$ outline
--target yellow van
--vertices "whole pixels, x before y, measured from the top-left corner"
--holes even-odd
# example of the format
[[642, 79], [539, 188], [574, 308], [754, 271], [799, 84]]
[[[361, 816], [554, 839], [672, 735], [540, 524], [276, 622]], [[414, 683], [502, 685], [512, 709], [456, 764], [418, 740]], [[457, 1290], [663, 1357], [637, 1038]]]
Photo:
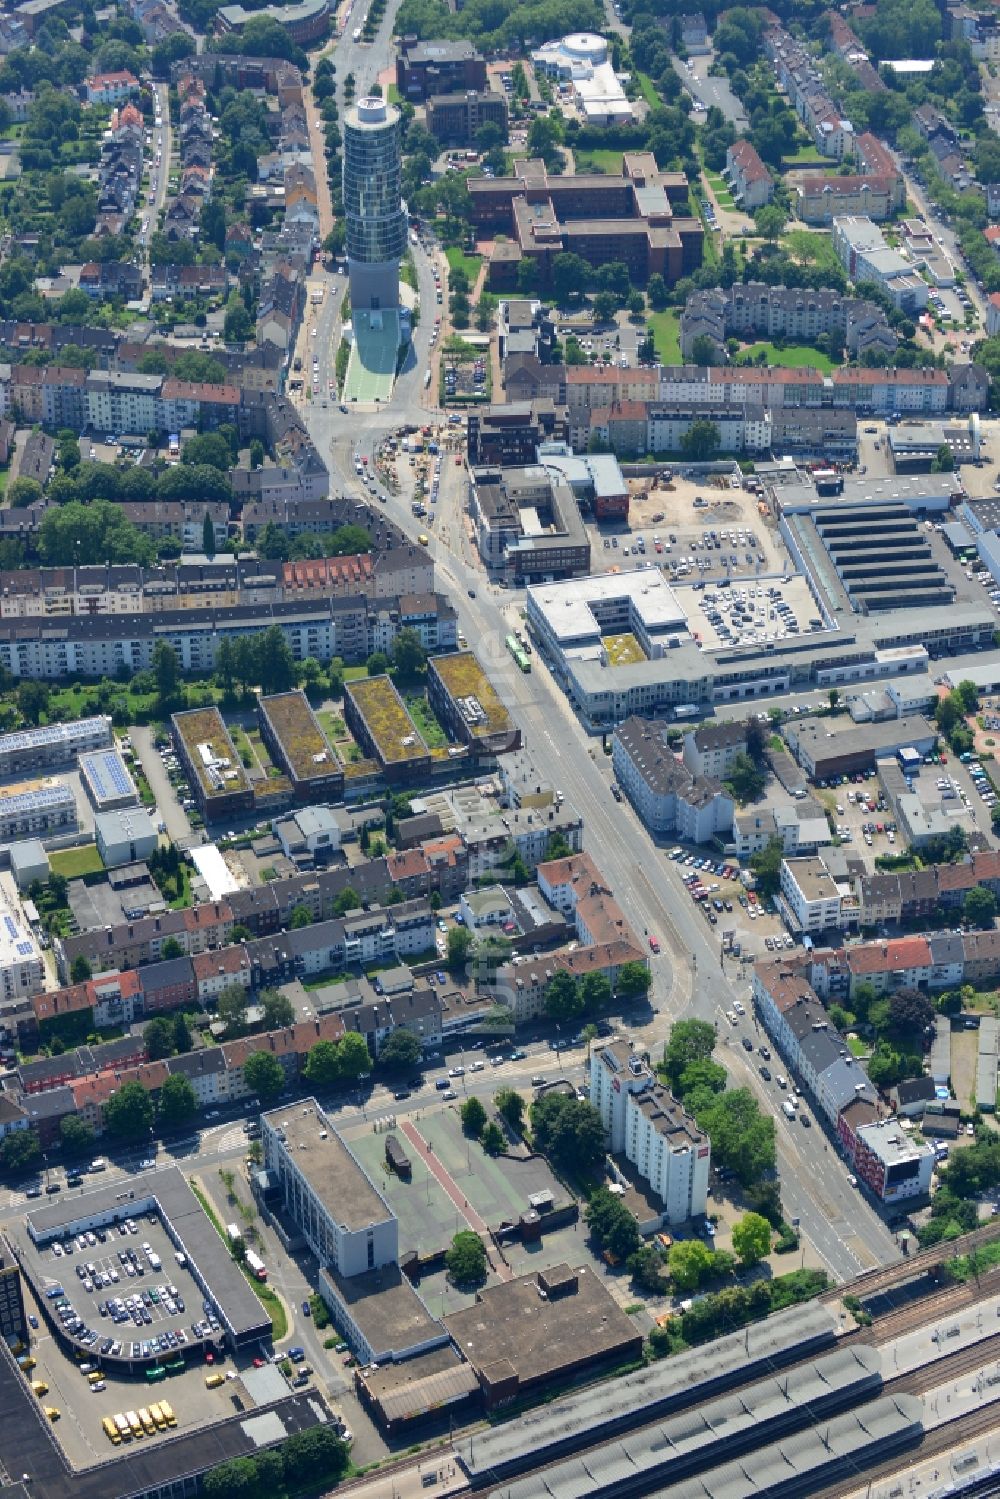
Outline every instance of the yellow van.
[[213, 1389], [222, 1386], [225, 1382], [225, 1377], [222, 1373], [214, 1372], [205, 1377], [205, 1382], [206, 1388]]
[[113, 1445], [119, 1445], [121, 1441], [121, 1437], [113, 1418], [109, 1417], [105, 1417], [102, 1421], [102, 1427], [106, 1435]]
[[159, 1403], [154, 1403], [149, 1407], [149, 1411], [158, 1429], [166, 1429], [168, 1423]]
[[144, 1433], [143, 1427], [135, 1411], [127, 1411], [125, 1414], [133, 1437], [138, 1438], [142, 1437]]
[[177, 1426], [177, 1419], [168, 1401], [162, 1399], [159, 1403], [160, 1409], [166, 1419], [168, 1426], [173, 1427]]
[[101, 1370], [90, 1370], [86, 1377], [88, 1382], [92, 1385], [101, 1382], [104, 1376]]
[[47, 1394], [49, 1389], [48, 1384], [41, 1380], [32, 1380], [31, 1387], [33, 1391], [37, 1396], [41, 1397]]
[[59, 1408], [51, 1406], [44, 1407], [46, 1416], [52, 1421], [54, 1422], [60, 1419], [61, 1413]]
[[138, 1412], [139, 1419], [146, 1433], [150, 1435], [155, 1434], [156, 1430], [156, 1426], [150, 1413], [147, 1408], [140, 1408]]
[[36, 1360], [30, 1356], [25, 1356], [17, 1359], [18, 1365], [23, 1372], [28, 1372], [36, 1366]]

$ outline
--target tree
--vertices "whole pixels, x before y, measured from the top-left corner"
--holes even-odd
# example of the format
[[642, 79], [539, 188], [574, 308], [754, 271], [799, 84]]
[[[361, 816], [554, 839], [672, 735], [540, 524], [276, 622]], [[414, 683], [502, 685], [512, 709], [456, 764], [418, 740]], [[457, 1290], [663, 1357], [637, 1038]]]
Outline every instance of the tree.
[[153, 654], [153, 668], [156, 680], [158, 701], [162, 709], [174, 703], [180, 683], [180, 673], [177, 655], [173, 647], [163, 639], [155, 643]]
[[485, 1153], [489, 1156], [494, 1157], [503, 1153], [506, 1142], [502, 1131], [495, 1121], [489, 1120], [484, 1127], [479, 1137], [479, 1141]]
[[309, 1050], [303, 1068], [303, 1075], [312, 1085], [321, 1089], [331, 1087], [340, 1081], [342, 1076], [340, 1065], [338, 1043], [327, 1040], [322, 1040], [315, 1043]]
[[637, 997], [647, 993], [652, 983], [652, 977], [645, 963], [637, 960], [623, 964], [619, 970], [616, 985], [616, 991], [619, 997], [628, 998]]
[[173, 959], [184, 955], [179, 941], [173, 937], [168, 937], [161, 946], [161, 958], [165, 960]]
[[215, 555], [215, 529], [214, 524], [208, 511], [206, 511], [203, 520], [203, 551], [211, 560]]
[[523, 1096], [512, 1088], [499, 1089], [494, 1096], [494, 1104], [497, 1111], [515, 1133], [521, 1134], [523, 1130], [525, 1103]]
[[839, 703], [840, 698], [840, 694], [839, 690], [835, 688], [831, 688], [828, 693], [828, 699], [831, 710], [835, 710]]
[[937, 447], [935, 455], [931, 462], [931, 473], [951, 473], [954, 469], [955, 463], [953, 451], [947, 443], [942, 443]]
[[754, 219], [755, 225], [759, 235], [766, 240], [773, 243], [780, 237], [785, 227], [787, 217], [784, 210], [776, 204], [772, 203], [764, 205], [755, 212]]
[[711, 1060], [716, 1041], [716, 1032], [714, 1026], [708, 1022], [696, 1019], [678, 1021], [672, 1027], [663, 1055], [663, 1067], [673, 1091], [678, 1094], [682, 1076], [692, 1062]]
[[295, 1007], [289, 998], [278, 990], [268, 988], [261, 991], [258, 1001], [263, 1010], [264, 1027], [268, 1032], [287, 1028], [295, 1023]]
[[471, 1230], [462, 1230], [454, 1236], [450, 1247], [445, 1256], [445, 1265], [451, 1280], [459, 1287], [470, 1287], [481, 1283], [486, 1279], [487, 1259], [485, 1248], [479, 1236]]
[[974, 887], [968, 891], [964, 899], [963, 910], [964, 919], [968, 925], [985, 929], [993, 926], [997, 908], [996, 898], [992, 891], [985, 887]]
[[771, 1227], [767, 1220], [758, 1213], [748, 1212], [733, 1225], [731, 1236], [734, 1250], [741, 1264], [745, 1266], [751, 1266], [760, 1262], [770, 1253], [771, 1243]]
[[763, 850], [751, 856], [750, 867], [755, 876], [758, 890], [764, 895], [774, 895], [780, 887], [780, 874], [781, 864], [784, 857], [784, 845], [779, 837], [771, 837]]
[[648, 1244], [642, 1246], [627, 1258], [626, 1267], [636, 1287], [651, 1294], [663, 1294], [668, 1288], [665, 1272], [664, 1257], [659, 1250]]
[[462, 1123], [463, 1132], [471, 1138], [478, 1139], [481, 1135], [487, 1121], [487, 1116], [485, 1108], [479, 1098], [474, 1095], [466, 1099], [462, 1104], [459, 1111]]
[[42, 485], [36, 480], [26, 477], [20, 477], [11, 483], [7, 491], [7, 504], [12, 508], [27, 508], [41, 501], [43, 494]]
[[583, 1004], [578, 983], [568, 972], [561, 970], [555, 973], [546, 985], [543, 1000], [545, 1012], [549, 1017], [560, 1022], [569, 1022], [578, 1018], [583, 1010]]
[[92, 969], [90, 963], [84, 954], [78, 954], [72, 962], [70, 974], [72, 983], [77, 984], [85, 982], [92, 977]]
[[248, 1057], [243, 1066], [244, 1081], [252, 1093], [264, 1104], [276, 1098], [283, 1088], [285, 1081], [284, 1069], [278, 1059], [271, 1052], [255, 1052]]
[[29, 680], [19, 683], [17, 690], [17, 703], [18, 709], [26, 723], [37, 726], [42, 716], [48, 709], [50, 698], [49, 688], [42, 682]]
[[718, 451], [721, 445], [721, 434], [717, 424], [707, 419], [699, 418], [694, 420], [681, 438], [681, 450], [685, 457], [696, 462], [710, 461]]
[[378, 1057], [379, 1066], [388, 1072], [408, 1072], [422, 1064], [423, 1052], [419, 1039], [411, 1032], [402, 1027], [393, 1031], [382, 1047]]
[[599, 1014], [606, 1012], [610, 1005], [612, 997], [611, 984], [605, 974], [595, 971], [585, 975], [579, 982], [579, 992], [584, 1013]]
[[411, 679], [422, 674], [426, 667], [427, 653], [421, 642], [419, 634], [415, 629], [407, 627], [399, 631], [392, 648], [392, 658], [395, 669], [402, 678]]
[[766, 773], [748, 754], [738, 753], [734, 759], [725, 783], [737, 801], [742, 805], [762, 797], [767, 781]]
[[709, 1273], [712, 1265], [712, 1253], [704, 1243], [697, 1239], [677, 1241], [669, 1248], [668, 1265], [670, 1276], [677, 1290], [687, 1292], [696, 1290]]
[[355, 1081], [369, 1074], [373, 1065], [365, 1038], [355, 1031], [348, 1031], [338, 1043], [339, 1063], [343, 1078], [348, 1081]]
[[463, 926], [457, 926], [449, 929], [447, 936], [447, 964], [450, 971], [454, 973], [460, 970], [464, 967], [473, 946], [473, 935]]
[[143, 1038], [148, 1060], [154, 1061], [173, 1056], [175, 1048], [175, 1031], [173, 1022], [167, 1016], [158, 1016], [147, 1023], [143, 1031]]
[[599, 1244], [620, 1260], [628, 1260], [640, 1247], [640, 1236], [635, 1217], [619, 1198], [604, 1187], [599, 1187], [591, 1196], [585, 1211], [585, 1219], [592, 1234]]
[[63, 1117], [60, 1122], [60, 1137], [63, 1148], [69, 1153], [82, 1154], [89, 1152], [94, 1143], [95, 1133], [91, 1126], [78, 1115], [72, 1114]]
[[164, 1128], [176, 1128], [189, 1122], [197, 1112], [198, 1104], [192, 1085], [184, 1074], [172, 1074], [166, 1078], [160, 1090], [159, 1103], [159, 1121]]
[[979, 693], [975, 683], [968, 679], [961, 679], [955, 690], [965, 713], [970, 714], [974, 713], [978, 707]]
[[361, 908], [361, 900], [359, 895], [352, 887], [348, 886], [341, 891], [336, 898], [333, 905], [333, 914], [338, 917], [342, 917], [350, 912]]
[[903, 987], [888, 997], [888, 1026], [893, 1035], [913, 1045], [911, 1049], [922, 1050], [924, 1033], [932, 1026], [934, 1018], [934, 1005], [929, 996], [912, 987]]
[[0, 1167], [9, 1172], [25, 1171], [35, 1166], [41, 1158], [41, 1149], [37, 1135], [30, 1129], [13, 1131], [0, 1142]]
[[561, 305], [582, 295], [586, 287], [590, 273], [589, 265], [580, 256], [570, 252], [561, 252], [553, 258], [551, 269], [551, 281], [554, 294]]
[[[281, 1448], [284, 1458], [285, 1475], [290, 1487], [299, 1488], [315, 1485], [321, 1479], [323, 1487], [330, 1487], [348, 1470], [349, 1449], [346, 1443], [337, 1436], [330, 1426], [316, 1425], [306, 1430], [295, 1433], [287, 1438]], [[280, 1491], [275, 1486], [266, 1491], [272, 1495]]]
[[601, 325], [606, 325], [614, 323], [619, 301], [611, 291], [599, 291], [592, 300], [594, 322]]
[[586, 1172], [603, 1160], [605, 1152], [605, 1135], [600, 1115], [591, 1103], [558, 1093], [546, 1093], [533, 1102], [530, 1113], [535, 1142], [540, 1151], [550, 1155], [556, 1164], [566, 1169]]
[[244, 1033], [247, 1026], [248, 999], [245, 991], [240, 984], [234, 983], [226, 986], [217, 997], [217, 1017], [225, 1026], [227, 1037], [231, 1039]]
[[701, 334], [694, 339], [691, 346], [691, 360], [693, 364], [703, 367], [713, 366], [718, 360], [718, 347], [714, 339], [707, 335]]
[[153, 1125], [154, 1108], [152, 1099], [139, 1082], [128, 1082], [110, 1096], [104, 1106], [104, 1117], [105, 1127], [112, 1136], [122, 1140], [136, 1142], [148, 1136]]
[[187, 1018], [180, 1010], [174, 1017], [173, 1023], [174, 1035], [174, 1048], [177, 1053], [183, 1055], [192, 1049], [192, 1039], [190, 1027]]
[[775, 1122], [772, 1116], [763, 1114], [755, 1098], [747, 1089], [729, 1090], [699, 1102], [694, 1111], [699, 1126], [710, 1136], [714, 1164], [731, 1169], [742, 1185], [748, 1187], [758, 1182], [775, 1168]]
[[647, 280], [647, 295], [651, 308], [655, 311], [663, 311], [668, 304], [669, 294], [663, 276], [658, 272], [654, 272]]
[[302, 929], [312, 924], [312, 916], [310, 910], [306, 906], [299, 904], [292, 908], [289, 919], [289, 925], [290, 929], [295, 930]]

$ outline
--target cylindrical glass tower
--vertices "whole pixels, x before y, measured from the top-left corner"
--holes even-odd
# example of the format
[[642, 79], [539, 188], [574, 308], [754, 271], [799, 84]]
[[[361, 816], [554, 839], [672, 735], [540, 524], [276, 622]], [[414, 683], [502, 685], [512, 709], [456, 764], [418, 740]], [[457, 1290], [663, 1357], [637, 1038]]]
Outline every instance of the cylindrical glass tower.
[[352, 307], [361, 311], [399, 307], [399, 264], [406, 250], [408, 223], [401, 192], [400, 114], [379, 97], [365, 97], [345, 112], [343, 128], [343, 197]]

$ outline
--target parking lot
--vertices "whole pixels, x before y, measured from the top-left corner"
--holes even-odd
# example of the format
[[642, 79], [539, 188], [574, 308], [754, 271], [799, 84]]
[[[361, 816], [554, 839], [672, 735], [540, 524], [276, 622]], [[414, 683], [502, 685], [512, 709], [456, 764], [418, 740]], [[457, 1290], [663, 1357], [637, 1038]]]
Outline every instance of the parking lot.
[[703, 646], [714, 647], [776, 641], [808, 634], [820, 622], [815, 603], [804, 577], [785, 574], [780, 578], [764, 577], [755, 582], [722, 579], [718, 584], [706, 578], [689, 587], [678, 588], [677, 597], [685, 609], [692, 632]]
[[55, 1240], [38, 1253], [39, 1281], [49, 1302], [48, 1313], [77, 1341], [100, 1356], [146, 1358], [157, 1351], [167, 1359], [194, 1343], [222, 1332], [214, 1313], [209, 1323], [202, 1305], [202, 1294], [186, 1266], [181, 1264], [163, 1225], [156, 1216], [148, 1214], [118, 1225]]

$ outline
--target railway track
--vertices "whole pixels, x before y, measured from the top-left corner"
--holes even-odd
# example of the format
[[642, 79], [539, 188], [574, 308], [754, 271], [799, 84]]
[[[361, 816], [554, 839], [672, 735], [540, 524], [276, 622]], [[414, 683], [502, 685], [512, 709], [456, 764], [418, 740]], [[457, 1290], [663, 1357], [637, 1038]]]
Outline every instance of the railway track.
[[980, 1301], [983, 1297], [1000, 1291], [1000, 1269], [980, 1278], [980, 1282], [956, 1283], [930, 1297], [920, 1298], [896, 1310], [875, 1317], [871, 1326], [862, 1330], [868, 1340], [879, 1346], [940, 1317], [957, 1314]]
[[910, 1256], [900, 1264], [885, 1268], [877, 1268], [863, 1273], [851, 1281], [825, 1292], [820, 1299], [835, 1302], [846, 1294], [866, 1297], [893, 1286], [903, 1284], [945, 1259], [963, 1255], [992, 1242], [1000, 1236], [1000, 1217], [946, 1245], [937, 1245]]
[[893, 1379], [885, 1380], [884, 1389], [885, 1394], [905, 1393], [920, 1395], [947, 1381], [978, 1370], [988, 1363], [996, 1363], [1000, 1356], [1000, 1330], [988, 1338], [962, 1349], [950, 1355]]
[[906, 1479], [907, 1468], [949, 1451], [986, 1433], [996, 1432], [997, 1426], [997, 1412], [995, 1407], [986, 1407], [926, 1434], [921, 1441], [905, 1453], [897, 1453], [882, 1463], [861, 1469], [855, 1474], [817, 1492], [812, 1499], [840, 1499], [860, 1491], [869, 1491], [871, 1486], [880, 1480], [898, 1475], [900, 1496], [910, 1492]]

